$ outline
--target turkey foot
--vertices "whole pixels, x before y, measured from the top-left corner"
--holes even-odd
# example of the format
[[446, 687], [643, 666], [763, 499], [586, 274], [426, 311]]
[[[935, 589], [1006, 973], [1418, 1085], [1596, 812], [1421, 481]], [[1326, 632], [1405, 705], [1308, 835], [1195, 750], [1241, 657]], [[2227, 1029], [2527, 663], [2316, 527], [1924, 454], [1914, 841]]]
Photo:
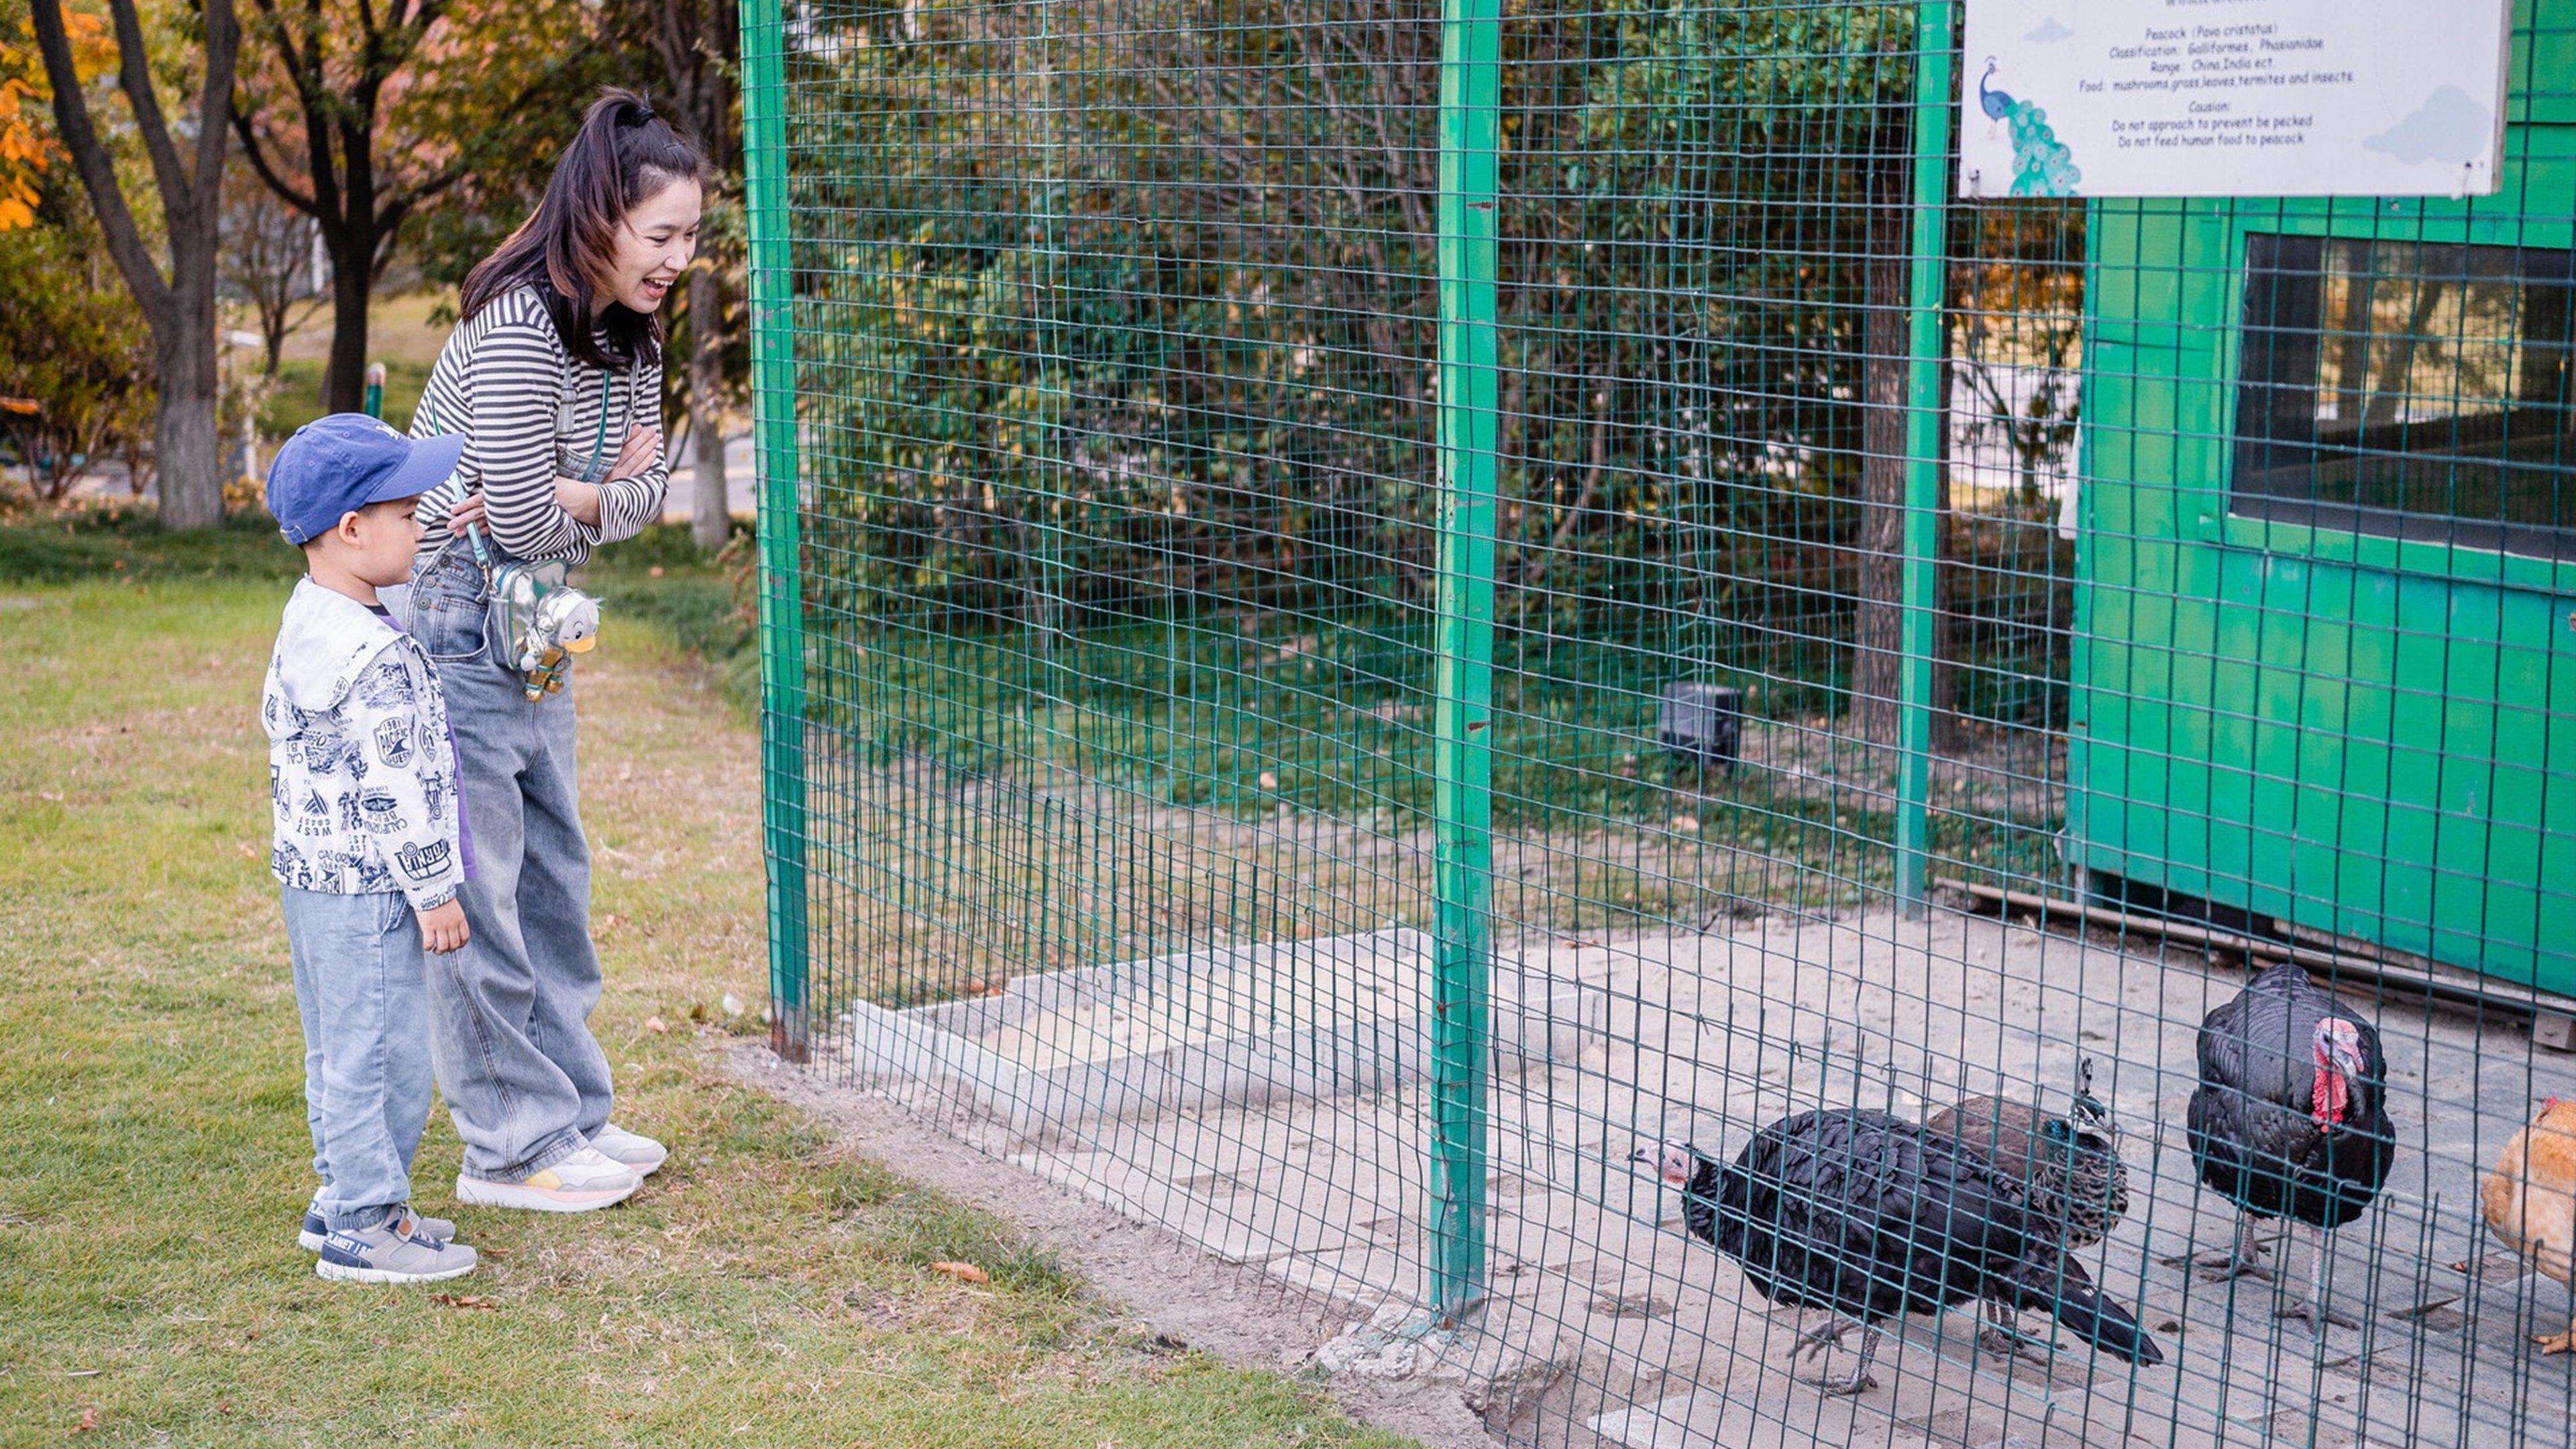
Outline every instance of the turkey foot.
[[2275, 1317], [2284, 1320], [2302, 1320], [2309, 1324], [2313, 1332], [2322, 1335], [2326, 1325], [2356, 1330], [2361, 1327], [2359, 1320], [2318, 1303], [2306, 1302], [2293, 1302], [2281, 1308]]
[[2543, 1355], [2553, 1355], [2576, 1350], [2576, 1326], [2571, 1326], [2570, 1330], [2554, 1335], [2534, 1335], [2532, 1341], [2542, 1349]]
[[2208, 1283], [2220, 1283], [2239, 1277], [2250, 1277], [2270, 1280], [2275, 1277], [2274, 1271], [2262, 1263], [2260, 1247], [2250, 1247], [2244, 1255], [2231, 1251], [2192, 1254], [2183, 1259], [2196, 1269], [2201, 1280]]
[[[1878, 1347], [1879, 1335], [1876, 1329], [1864, 1327], [1859, 1363], [1845, 1376], [1820, 1375], [1808, 1381], [1826, 1394], [1840, 1396], [1853, 1395], [1874, 1389], [1880, 1386], [1869, 1372]], [[1834, 1337], [1839, 1341], [1838, 1329]], [[1821, 1352], [1822, 1344], [1815, 1350]]]
[[1811, 1359], [1818, 1357], [1829, 1347], [1839, 1347], [1852, 1325], [1839, 1317], [1830, 1317], [1817, 1327], [1801, 1332], [1793, 1343], [1791, 1353], [1792, 1360], [1802, 1355]]
[[2011, 1323], [1999, 1306], [1989, 1303], [1987, 1321], [1982, 1324], [1978, 1340], [1981, 1349], [1992, 1356], [2007, 1360], [2018, 1358], [2042, 1367], [2053, 1367], [2054, 1357], [2048, 1346], [2018, 1331]]
[[2188, 1265], [2199, 1270], [2202, 1281], [2216, 1283], [2242, 1276], [2270, 1279], [2275, 1275], [2262, 1262], [2263, 1249], [2255, 1238], [2250, 1218], [2240, 1213], [2229, 1250], [2215, 1253], [2189, 1253], [2163, 1259], [2169, 1265]]

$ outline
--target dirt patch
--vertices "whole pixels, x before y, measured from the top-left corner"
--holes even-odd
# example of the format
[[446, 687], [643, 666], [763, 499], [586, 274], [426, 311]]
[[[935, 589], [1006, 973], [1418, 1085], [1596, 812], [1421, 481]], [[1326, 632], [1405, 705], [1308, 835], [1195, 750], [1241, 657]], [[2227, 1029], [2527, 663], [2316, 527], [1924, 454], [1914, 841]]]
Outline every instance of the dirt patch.
[[[726, 1055], [731, 1073], [798, 1106], [832, 1130], [845, 1145], [897, 1167], [905, 1176], [1002, 1216], [1032, 1241], [1058, 1254], [1135, 1326], [1239, 1366], [1277, 1371], [1315, 1371], [1316, 1351], [1368, 1317], [1365, 1311], [1345, 1301], [1296, 1289], [1263, 1273], [1257, 1265], [1225, 1263], [1177, 1237], [1044, 1182], [908, 1115], [879, 1092], [831, 1083], [781, 1064], [762, 1047], [744, 1043]], [[1371, 1426], [1412, 1437], [1435, 1449], [1504, 1449], [1452, 1383], [1353, 1375], [1322, 1380], [1342, 1409]]]

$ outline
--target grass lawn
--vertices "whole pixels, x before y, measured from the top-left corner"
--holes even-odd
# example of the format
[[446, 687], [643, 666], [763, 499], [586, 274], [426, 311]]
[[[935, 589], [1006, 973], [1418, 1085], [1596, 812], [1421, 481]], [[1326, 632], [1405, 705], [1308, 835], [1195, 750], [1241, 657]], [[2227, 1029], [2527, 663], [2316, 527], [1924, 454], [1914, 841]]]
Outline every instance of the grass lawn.
[[[453, 293], [421, 293], [377, 298], [370, 310], [368, 359], [388, 366], [384, 415], [393, 426], [408, 429], [426, 380], [453, 324], [432, 320], [440, 306], [453, 304]], [[323, 413], [321, 391], [334, 321], [328, 306], [314, 310], [288, 337], [282, 349], [278, 383], [261, 413], [262, 434], [274, 443]]]
[[[254, 703], [283, 588], [274, 581], [191, 576], [190, 556], [101, 575], [94, 559], [47, 583], [23, 556], [0, 558], [0, 881], [0, 1255], [0, 1443], [205, 1444], [402, 1443], [1190, 1446], [1403, 1443], [1350, 1425], [1307, 1384], [1158, 1350], [1064, 1270], [986, 1217], [845, 1153], [799, 1112], [723, 1073], [718, 1054], [732, 1033], [758, 1031], [762, 937], [755, 736], [709, 672], [637, 627], [615, 632], [582, 668], [584, 792], [599, 868], [595, 920], [610, 985], [594, 1023], [617, 1071], [623, 1122], [671, 1141], [675, 1158], [638, 1199], [605, 1214], [559, 1218], [454, 1208], [455, 1136], [438, 1112], [415, 1174], [422, 1208], [458, 1218], [488, 1264], [447, 1295], [318, 1282], [291, 1237], [309, 1185], [296, 1019], [266, 852], [265, 759]], [[932, 1274], [929, 1263], [955, 1258], [984, 1266], [989, 1286]]]

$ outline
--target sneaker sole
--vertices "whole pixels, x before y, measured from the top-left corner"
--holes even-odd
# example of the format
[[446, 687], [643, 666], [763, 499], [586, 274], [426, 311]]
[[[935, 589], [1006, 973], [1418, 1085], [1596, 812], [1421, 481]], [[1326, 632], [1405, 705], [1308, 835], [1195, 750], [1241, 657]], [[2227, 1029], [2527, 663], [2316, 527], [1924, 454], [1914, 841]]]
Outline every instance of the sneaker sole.
[[[300, 1231], [297, 1237], [297, 1246], [307, 1253], [320, 1253], [325, 1245], [325, 1237], [320, 1234]], [[453, 1242], [453, 1238], [439, 1240]]]
[[529, 1188], [523, 1184], [477, 1180], [459, 1176], [456, 1193], [460, 1203], [554, 1213], [580, 1213], [617, 1205], [642, 1187], [641, 1178], [623, 1188], [586, 1190]]
[[430, 1273], [413, 1273], [387, 1269], [356, 1268], [319, 1260], [314, 1268], [318, 1278], [333, 1281], [380, 1285], [433, 1282], [450, 1280], [470, 1274], [477, 1265], [470, 1262], [457, 1267]]

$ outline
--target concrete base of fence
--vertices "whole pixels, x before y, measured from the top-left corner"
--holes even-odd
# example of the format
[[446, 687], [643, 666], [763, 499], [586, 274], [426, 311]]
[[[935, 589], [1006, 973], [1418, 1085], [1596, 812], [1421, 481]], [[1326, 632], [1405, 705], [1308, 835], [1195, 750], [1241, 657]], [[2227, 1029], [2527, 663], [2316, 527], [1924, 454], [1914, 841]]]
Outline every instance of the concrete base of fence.
[[[1044, 1140], [1069, 1126], [1221, 1103], [1245, 1105], [1370, 1091], [1423, 1076], [1428, 1062], [1432, 939], [1418, 929], [1389, 928], [1332, 938], [1192, 951], [1099, 967], [1020, 977], [996, 995], [894, 1011], [861, 1002], [847, 1013], [853, 1062], [869, 1073], [955, 1081], [1019, 1139]], [[1498, 967], [1492, 1015], [1497, 1075], [1575, 1059], [1606, 1027], [1610, 1001], [1602, 988], [1508, 965]]]

